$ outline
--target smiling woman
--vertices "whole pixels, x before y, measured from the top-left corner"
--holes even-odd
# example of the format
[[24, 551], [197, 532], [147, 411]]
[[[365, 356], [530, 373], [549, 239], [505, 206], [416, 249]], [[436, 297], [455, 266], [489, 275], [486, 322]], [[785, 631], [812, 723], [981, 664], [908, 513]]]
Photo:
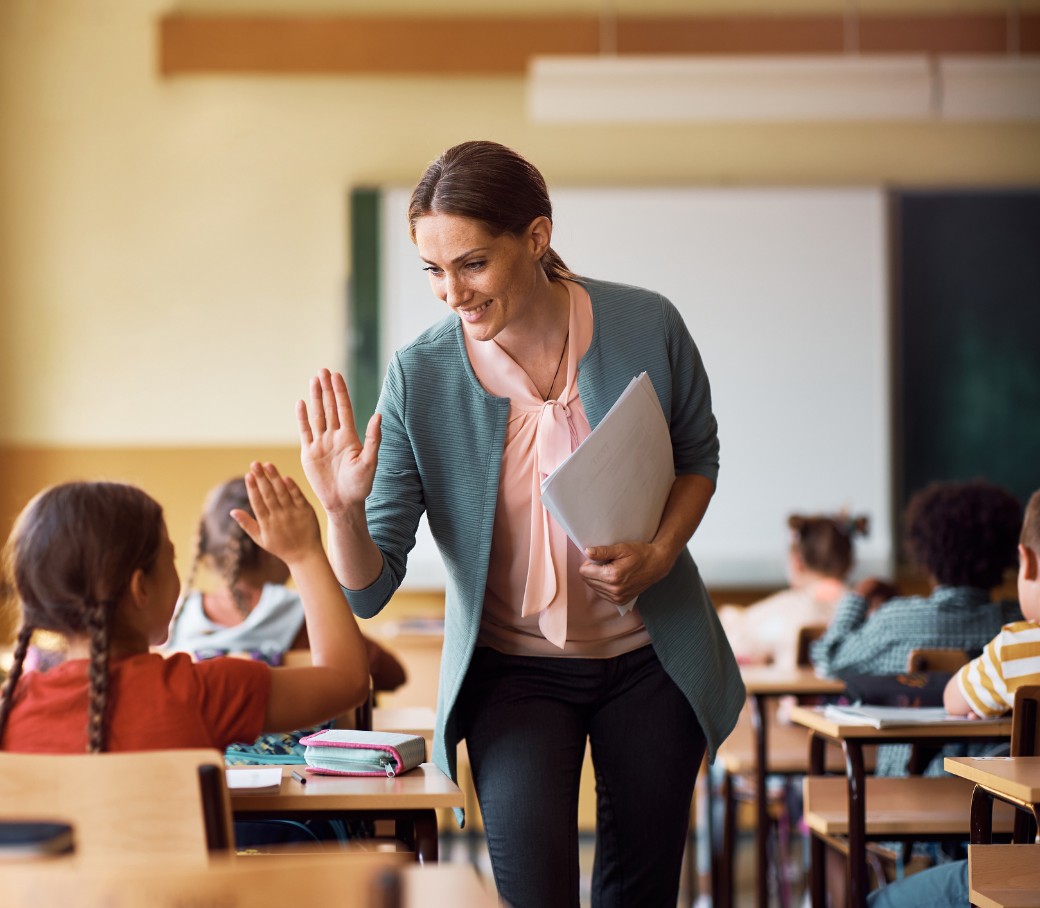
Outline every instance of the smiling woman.
[[[423, 512], [448, 572], [434, 760], [454, 778], [457, 742], [465, 737], [499, 894], [514, 906], [572, 906], [578, 902], [577, 787], [587, 743], [597, 772], [599, 855], [592, 900], [645, 905], [675, 904], [695, 775], [706, 747], [712, 753], [735, 724], [745, 694], [734, 659], [686, 545], [708, 508], [718, 470], [718, 443], [708, 381], [699, 353], [676, 308], [657, 292], [575, 276], [552, 248], [552, 208], [541, 173], [517, 152], [492, 142], [467, 142], [450, 149], [428, 167], [412, 194], [407, 220], [432, 289], [452, 313], [395, 353], [363, 441], [355, 429], [352, 405], [342, 376], [323, 371], [311, 382], [311, 406], [298, 405], [304, 468], [328, 515], [331, 559], [353, 609], [362, 618], [378, 614], [401, 584]], [[632, 378], [647, 371], [669, 424], [676, 475], [657, 532], [651, 540], [611, 539], [610, 544], [579, 551], [541, 505], [538, 485], [599, 423]], [[631, 740], [654, 752], [659, 771], [646, 774]], [[638, 597], [637, 606], [622, 615], [616, 606]], [[654, 826], [642, 822], [648, 804], [654, 804]], [[623, 832], [632, 827], [646, 830], [634, 841]]]

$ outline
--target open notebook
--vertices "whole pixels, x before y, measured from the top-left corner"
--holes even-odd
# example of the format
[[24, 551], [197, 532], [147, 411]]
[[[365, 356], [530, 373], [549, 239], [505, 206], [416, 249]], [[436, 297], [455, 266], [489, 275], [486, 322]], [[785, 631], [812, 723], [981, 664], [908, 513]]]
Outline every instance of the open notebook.
[[904, 707], [864, 705], [860, 706], [844, 706], [828, 705], [824, 707], [824, 716], [841, 723], [869, 725], [878, 729], [936, 723], [955, 724], [989, 722], [997, 723], [1003, 720], [970, 719], [966, 717], [948, 714], [943, 707]]

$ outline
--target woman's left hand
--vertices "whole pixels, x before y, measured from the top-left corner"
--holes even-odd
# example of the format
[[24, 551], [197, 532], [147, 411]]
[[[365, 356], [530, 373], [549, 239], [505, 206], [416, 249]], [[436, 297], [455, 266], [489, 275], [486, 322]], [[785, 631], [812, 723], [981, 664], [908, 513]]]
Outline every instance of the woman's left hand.
[[662, 558], [658, 548], [649, 543], [621, 543], [613, 545], [586, 548], [585, 553], [589, 560], [580, 565], [579, 571], [588, 586], [604, 599], [619, 605], [629, 602], [666, 575], [671, 566]]

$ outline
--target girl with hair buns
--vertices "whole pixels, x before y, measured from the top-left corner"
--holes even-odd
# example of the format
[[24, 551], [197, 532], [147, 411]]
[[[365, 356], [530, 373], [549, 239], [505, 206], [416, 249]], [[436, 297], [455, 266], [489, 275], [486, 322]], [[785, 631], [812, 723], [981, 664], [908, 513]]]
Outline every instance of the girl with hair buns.
[[738, 660], [743, 664], [772, 664], [785, 668], [796, 667], [799, 631], [804, 627], [830, 624], [838, 603], [850, 591], [846, 582], [853, 565], [853, 538], [867, 533], [868, 519], [864, 516], [856, 517], [794, 514], [787, 518], [791, 539], [787, 557], [787, 575], [791, 586], [749, 606], [725, 605], [720, 607], [719, 615]]
[[[77, 482], [56, 486], [37, 495], [20, 514], [8, 544], [8, 563], [23, 614], [11, 671], [0, 696], [0, 749], [19, 752], [93, 752], [227, 746], [234, 742], [251, 742], [263, 731], [285, 731], [320, 722], [362, 703], [368, 693], [368, 671], [363, 641], [325, 556], [315, 513], [295, 483], [270, 465], [253, 464], [246, 480], [252, 513], [237, 508], [232, 515], [251, 540], [287, 563], [304, 601], [314, 665], [309, 667], [272, 669], [264, 663], [226, 657], [196, 664], [185, 653], [163, 657], [149, 650], [163, 642], [179, 593], [179, 581], [161, 507], [141, 489], [116, 482]], [[45, 673], [22, 670], [32, 633], [38, 629], [61, 633], [68, 643], [66, 660]]]
[[[304, 469], [328, 515], [330, 557], [355, 613], [370, 618], [388, 603], [401, 582], [423, 512], [448, 571], [434, 761], [454, 779], [457, 743], [465, 738], [498, 892], [514, 908], [572, 908], [579, 904], [578, 787], [587, 743], [596, 772], [597, 838], [592, 904], [675, 907], [694, 783], [706, 747], [711, 756], [733, 727], [746, 696], [738, 669], [687, 546], [714, 494], [719, 448], [707, 376], [696, 346], [675, 307], [655, 292], [573, 275], [552, 248], [552, 209], [543, 177], [518, 152], [489, 141], [453, 146], [428, 166], [411, 195], [408, 226], [434, 293], [451, 313], [391, 357], [377, 410], [361, 440], [343, 376], [323, 370], [311, 382], [311, 406], [298, 404]], [[656, 536], [649, 542], [619, 539], [581, 552], [542, 507], [538, 483], [596, 427], [635, 375], [649, 373], [669, 425], [676, 475]], [[624, 615], [616, 606], [639, 599]]]
[[[173, 619], [164, 649], [190, 651], [198, 658], [235, 652], [249, 653], [277, 665], [285, 651], [309, 647], [303, 604], [298, 592], [285, 585], [291, 574], [285, 562], [257, 544], [231, 515], [237, 510], [252, 515], [246, 481], [236, 476], [211, 490], [206, 499], [197, 530], [196, 550], [182, 599]], [[366, 636], [365, 643], [374, 691], [393, 691], [407, 680], [404, 668], [394, 656]], [[204, 590], [194, 588], [200, 566], [217, 581]]]

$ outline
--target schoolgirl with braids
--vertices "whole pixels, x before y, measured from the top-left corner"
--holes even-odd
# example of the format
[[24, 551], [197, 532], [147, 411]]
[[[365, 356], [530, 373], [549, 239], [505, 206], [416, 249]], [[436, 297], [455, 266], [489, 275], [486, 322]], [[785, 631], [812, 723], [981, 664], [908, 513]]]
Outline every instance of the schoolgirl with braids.
[[[236, 510], [252, 514], [244, 478], [234, 477], [213, 488], [206, 497], [197, 531], [196, 548], [189, 575], [164, 648], [192, 652], [198, 659], [229, 652], [253, 654], [276, 665], [286, 650], [306, 649], [309, 645], [302, 601], [297, 591], [285, 585], [291, 573], [284, 561], [256, 544], [230, 514]], [[405, 669], [391, 653], [364, 637], [374, 691], [393, 691], [407, 680]], [[196, 580], [200, 566], [205, 574], [213, 575], [213, 581], [196, 588]]]
[[[0, 750], [23, 752], [92, 752], [193, 747], [225, 747], [234, 742], [251, 742], [262, 732], [285, 731], [321, 722], [361, 703], [368, 693], [368, 667], [363, 640], [325, 556], [315, 512], [292, 479], [281, 476], [273, 465], [253, 464], [245, 480], [251, 510], [235, 509], [231, 514], [251, 542], [285, 562], [300, 592], [310, 634], [313, 666], [273, 669], [263, 662], [226, 658], [196, 663], [183, 652], [165, 658], [150, 649], [164, 642], [181, 586], [161, 507], [138, 487], [111, 482], [77, 482], [56, 486], [37, 495], [20, 514], [8, 543], [8, 568], [23, 611], [12, 668], [0, 696]], [[46, 672], [22, 671], [26, 653], [34, 630], [54, 631], [67, 639], [68, 659]]]

